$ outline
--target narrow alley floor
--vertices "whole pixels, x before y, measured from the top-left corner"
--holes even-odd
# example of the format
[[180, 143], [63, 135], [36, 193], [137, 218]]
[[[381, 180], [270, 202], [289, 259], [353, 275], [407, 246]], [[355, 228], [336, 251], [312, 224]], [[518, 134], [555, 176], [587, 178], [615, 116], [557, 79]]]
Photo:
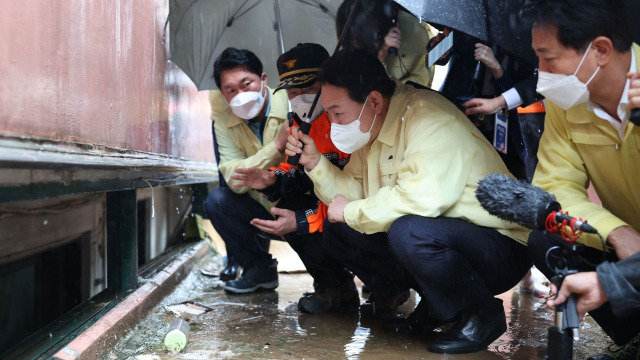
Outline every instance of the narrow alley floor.
[[[199, 270], [221, 260], [209, 254], [200, 262], [180, 285], [121, 339], [114, 348], [104, 351], [103, 359], [334, 359], [543, 359], [546, 349], [546, 336], [553, 312], [547, 308], [541, 299], [513, 290], [499, 296], [503, 301], [508, 320], [508, 331], [484, 352], [466, 355], [443, 355], [428, 353], [427, 348], [429, 337], [386, 333], [382, 327], [382, 321], [360, 320], [357, 314], [351, 316], [344, 314], [316, 315], [301, 314], [297, 309], [297, 301], [303, 292], [312, 290], [312, 279], [307, 273], [279, 274], [280, 286], [274, 291], [245, 295], [229, 295], [224, 292], [218, 279], [205, 276]], [[202, 315], [185, 317], [191, 327], [187, 346], [181, 353], [173, 354], [164, 349], [163, 338], [169, 325], [176, 317], [162, 306], [183, 302], [187, 300], [199, 302], [214, 309]], [[591, 318], [587, 318], [580, 330], [580, 338], [575, 344], [574, 359], [582, 359], [605, 351], [610, 342]], [[411, 298], [399, 310], [404, 314], [410, 313], [419, 299], [418, 295], [412, 292]]]

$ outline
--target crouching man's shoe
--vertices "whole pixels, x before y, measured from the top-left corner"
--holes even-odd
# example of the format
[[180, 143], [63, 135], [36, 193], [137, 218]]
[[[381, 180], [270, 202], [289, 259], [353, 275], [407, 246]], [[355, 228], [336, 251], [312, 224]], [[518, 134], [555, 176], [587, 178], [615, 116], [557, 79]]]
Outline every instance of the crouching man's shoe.
[[235, 280], [237, 277], [239, 270], [239, 264], [233, 261], [233, 263], [230, 259], [226, 267], [220, 272], [219, 276], [220, 280], [225, 281]]
[[408, 289], [388, 299], [384, 299], [378, 300], [376, 294], [372, 293], [367, 301], [360, 306], [360, 313], [363, 318], [373, 318], [383, 316], [387, 316], [395, 313], [397, 307], [401, 305], [408, 300], [410, 293]]
[[224, 286], [225, 291], [232, 294], [245, 294], [254, 292], [262, 289], [267, 290], [272, 290], [278, 287], [278, 283], [277, 260], [273, 259], [269, 265], [265, 266], [251, 266], [243, 270], [243, 274], [239, 279], [226, 282]]
[[463, 317], [455, 328], [445, 334], [440, 338], [431, 343], [427, 349], [431, 352], [445, 354], [460, 354], [477, 352], [486, 349], [491, 343], [497, 339], [507, 330], [506, 317], [502, 305], [502, 301], [498, 299], [494, 299], [488, 306]]
[[298, 308], [300, 312], [310, 314], [315, 314], [339, 311], [345, 311], [357, 309], [360, 299], [352, 278], [350, 276], [347, 281], [338, 287], [326, 288], [317, 285], [315, 293], [306, 294], [298, 300]]
[[452, 321], [443, 321], [433, 318], [428, 315], [428, 305], [426, 299], [423, 298], [413, 312], [406, 318], [393, 319], [383, 324], [383, 327], [387, 332], [409, 334], [427, 334], [431, 332], [436, 328]]

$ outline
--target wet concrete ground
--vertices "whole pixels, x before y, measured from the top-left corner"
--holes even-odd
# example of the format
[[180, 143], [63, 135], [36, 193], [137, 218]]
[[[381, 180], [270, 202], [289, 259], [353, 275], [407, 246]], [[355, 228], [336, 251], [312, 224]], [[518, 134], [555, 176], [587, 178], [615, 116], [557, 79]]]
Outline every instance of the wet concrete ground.
[[[222, 289], [218, 280], [200, 274], [200, 266], [210, 266], [213, 257], [206, 257], [180, 285], [120, 340], [114, 348], [105, 350], [104, 359], [335, 359], [543, 359], [546, 349], [546, 333], [552, 317], [552, 309], [547, 309], [542, 300], [514, 290], [501, 295], [508, 318], [508, 331], [485, 351], [466, 355], [442, 355], [429, 353], [426, 348], [430, 337], [387, 333], [383, 330], [381, 321], [360, 320], [357, 314], [310, 315], [298, 313], [297, 301], [303, 292], [312, 290], [312, 278], [307, 274], [280, 274], [280, 285], [276, 291], [245, 295], [227, 295]], [[163, 346], [163, 337], [174, 315], [164, 310], [163, 305], [175, 304], [187, 300], [196, 301], [212, 307], [213, 311], [202, 315], [186, 317], [191, 329], [188, 345], [181, 354], [169, 354]], [[582, 359], [605, 351], [610, 342], [592, 319], [587, 318], [580, 330], [580, 340], [575, 344], [574, 359]], [[413, 292], [410, 300], [399, 309], [405, 314], [410, 313], [419, 299]]]

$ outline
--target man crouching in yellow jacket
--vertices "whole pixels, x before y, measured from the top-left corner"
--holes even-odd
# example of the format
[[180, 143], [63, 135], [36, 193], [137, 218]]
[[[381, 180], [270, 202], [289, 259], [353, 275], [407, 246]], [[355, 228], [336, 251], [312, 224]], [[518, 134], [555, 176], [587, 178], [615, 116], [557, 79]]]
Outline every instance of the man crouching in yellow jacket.
[[[565, 293], [577, 293], [577, 310], [582, 315], [587, 311], [617, 343], [623, 344], [640, 332], [640, 296], [637, 282], [615, 274], [623, 274], [622, 267], [615, 261], [629, 258], [640, 250], [640, 128], [630, 122], [630, 80], [628, 74], [640, 70], [640, 47], [632, 42], [632, 33], [624, 3], [620, 0], [528, 0], [526, 13], [532, 24], [532, 45], [539, 58], [538, 92], [546, 97], [546, 109], [545, 130], [540, 142], [538, 156], [539, 161], [533, 180], [534, 184], [555, 195], [563, 208], [573, 216], [585, 218], [599, 231], [613, 251], [609, 260], [596, 268], [586, 265], [578, 270], [586, 272], [567, 277], [563, 283], [562, 297], [548, 303], [552, 306], [563, 302]], [[529, 248], [534, 264], [549, 278], [553, 271], [546, 266], [545, 254], [554, 243], [537, 230], [530, 235]], [[585, 235], [580, 240], [591, 246], [583, 255], [596, 263], [602, 261], [601, 242], [595, 235]], [[590, 182], [595, 189], [603, 205], [590, 202], [587, 191]], [[635, 340], [633, 353], [637, 355], [640, 342]]]
[[477, 182], [490, 173], [509, 173], [492, 146], [466, 117], [451, 103], [434, 91], [416, 89], [390, 80], [381, 63], [373, 56], [359, 50], [342, 50], [328, 60], [321, 70], [322, 91], [321, 102], [331, 119], [331, 139], [337, 148], [353, 156], [342, 172], [318, 152], [311, 138], [295, 130], [289, 137], [285, 153], [290, 156], [301, 152], [301, 161], [313, 182], [316, 195], [329, 206], [328, 215], [330, 222], [325, 222], [323, 240], [328, 253], [356, 275], [372, 290], [372, 295], [360, 310], [363, 316], [392, 310], [406, 300], [409, 287], [421, 292], [422, 300], [412, 317], [397, 324], [386, 324], [394, 331], [429, 331], [442, 323], [456, 321], [458, 325], [449, 333], [429, 345], [429, 350], [438, 353], [467, 353], [483, 350], [507, 329], [502, 301], [493, 297], [512, 288], [529, 269], [530, 263], [525, 244], [527, 231], [490, 215], [481, 208], [474, 195]]

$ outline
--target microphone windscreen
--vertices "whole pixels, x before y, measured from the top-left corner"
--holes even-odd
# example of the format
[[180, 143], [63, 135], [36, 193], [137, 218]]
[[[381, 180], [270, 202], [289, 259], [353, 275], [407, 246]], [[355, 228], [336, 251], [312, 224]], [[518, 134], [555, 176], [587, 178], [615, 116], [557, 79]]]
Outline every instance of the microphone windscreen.
[[522, 181], [515, 180], [505, 175], [496, 174], [492, 174], [479, 181], [476, 191], [476, 197], [483, 208], [493, 215], [501, 219], [515, 223], [530, 229], [540, 229], [544, 228], [544, 223], [551, 204], [556, 203], [556, 200], [554, 196], [539, 188]]

